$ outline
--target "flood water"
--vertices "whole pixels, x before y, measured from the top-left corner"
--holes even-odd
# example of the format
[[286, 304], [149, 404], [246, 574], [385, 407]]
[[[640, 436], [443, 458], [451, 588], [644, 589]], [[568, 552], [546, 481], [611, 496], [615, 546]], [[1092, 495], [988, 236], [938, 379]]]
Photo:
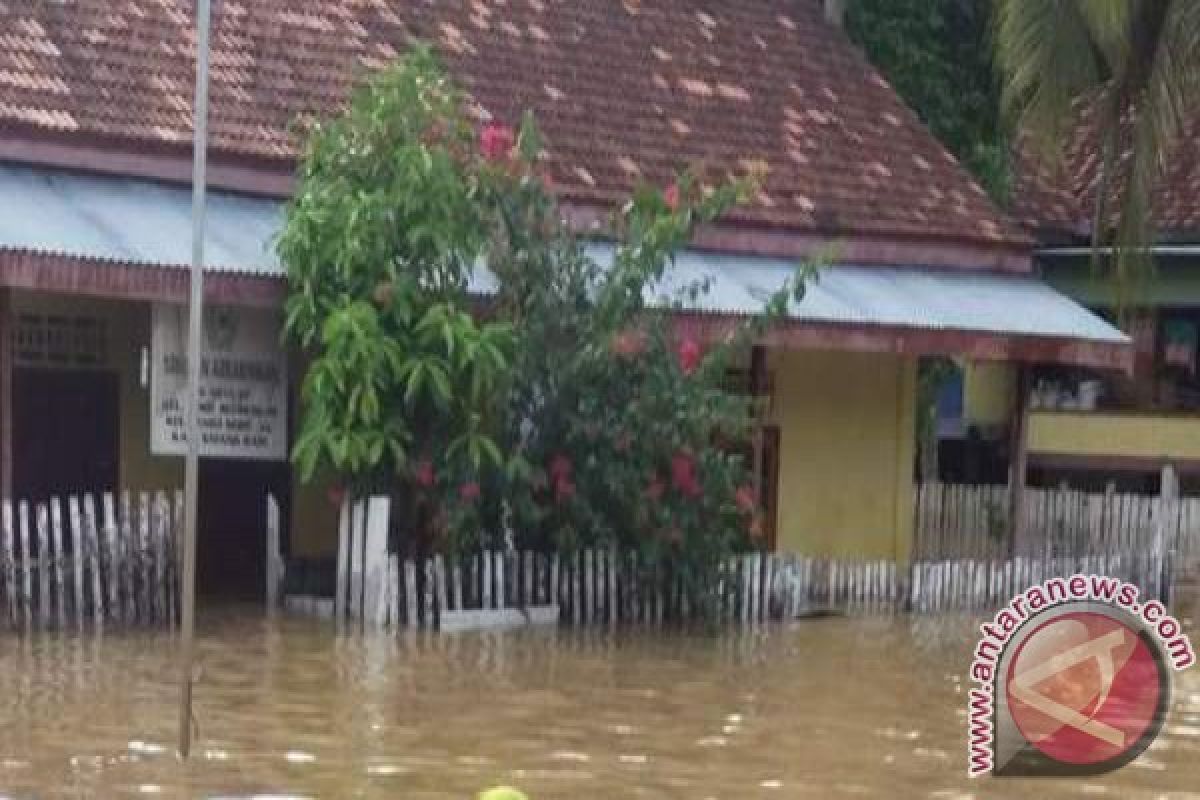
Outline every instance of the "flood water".
[[963, 711], [973, 622], [966, 618], [821, 619], [714, 637], [670, 633], [531, 630], [511, 633], [405, 637], [338, 635], [322, 623], [295, 619], [269, 620], [246, 610], [203, 617], [200, 629], [196, 756], [185, 766], [174, 757], [177, 694], [173, 639], [168, 633], [20, 638], [0, 633], [0, 797], [189, 797], [470, 798], [487, 785], [517, 784], [535, 800], [594, 798], [742, 798], [915, 797], [1200, 797], [1200, 667], [1177, 680], [1169, 725], [1151, 750], [1131, 766], [1104, 778], [1026, 783], [966, 777]]

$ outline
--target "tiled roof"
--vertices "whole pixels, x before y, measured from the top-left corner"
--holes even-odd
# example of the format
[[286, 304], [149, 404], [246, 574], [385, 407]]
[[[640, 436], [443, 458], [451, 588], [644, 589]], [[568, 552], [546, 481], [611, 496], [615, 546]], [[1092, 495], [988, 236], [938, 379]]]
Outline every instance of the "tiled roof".
[[[1089, 236], [1093, 226], [1094, 201], [1100, 178], [1102, 162], [1095, 114], [1090, 104], [1080, 104], [1078, 122], [1072, 129], [1064, 149], [1062, 163], [1051, 167], [1045, 158], [1037, 156], [1031, 148], [1024, 148], [1019, 158], [1014, 185], [1012, 214], [1027, 228], [1048, 238], [1058, 234]], [[1165, 160], [1166, 167], [1152, 196], [1153, 224], [1160, 235], [1171, 238], [1200, 239], [1200, 112], [1191, 119]], [[1131, 152], [1125, 148], [1115, 162], [1115, 173], [1118, 177]], [[1109, 197], [1120, 195], [1120, 177], [1109, 188]]]
[[[435, 43], [456, 77], [493, 117], [513, 123], [526, 108], [534, 109], [544, 132], [550, 171], [562, 193], [574, 201], [611, 203], [640, 181], [665, 182], [678, 169], [701, 164], [718, 171], [744, 171], [765, 160], [771, 171], [762, 197], [734, 214], [741, 222], [800, 231], [941, 239], [1021, 247], [1026, 241], [847, 40], [824, 21], [819, 0], [507, 0], [456, 2], [425, 0], [214, 0], [211, 144], [216, 159], [293, 159], [298, 149], [292, 123], [306, 115], [335, 112], [358, 75], [394, 60], [414, 36]], [[191, 137], [192, 0], [0, 0], [0, 131], [51, 132], [109, 143], [185, 147]]]

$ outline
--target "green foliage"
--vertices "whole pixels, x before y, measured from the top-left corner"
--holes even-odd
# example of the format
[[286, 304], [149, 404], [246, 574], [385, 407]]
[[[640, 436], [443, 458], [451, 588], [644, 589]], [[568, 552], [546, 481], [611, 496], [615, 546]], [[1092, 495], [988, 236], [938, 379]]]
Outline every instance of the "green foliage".
[[1121, 301], [1129, 285], [1152, 266], [1145, 247], [1152, 237], [1152, 197], [1172, 148], [1200, 93], [1200, 5], [1192, 0], [1064, 0], [1042, 3], [999, 0], [996, 4], [996, 48], [1005, 81], [1004, 102], [1054, 164], [1061, 159], [1063, 132], [1077, 121], [1080, 101], [1090, 104], [1101, 162], [1093, 201], [1093, 237], [1097, 244], [1111, 242], [1115, 250], [1109, 264]]
[[303, 416], [293, 456], [306, 480], [321, 468], [352, 476], [364, 484], [383, 484], [412, 468], [413, 459], [437, 451], [450, 462], [450, 474], [468, 475], [503, 461], [493, 436], [498, 394], [507, 378], [513, 343], [511, 327], [501, 322], [479, 322], [468, 312], [467, 281], [488, 233], [479, 202], [480, 182], [468, 157], [474, 146], [474, 132], [462, 116], [463, 98], [442, 76], [428, 50], [419, 50], [394, 71], [387, 71], [354, 97], [347, 114], [314, 130], [278, 248], [289, 272], [286, 333], [312, 357], [302, 390]]
[[[646, 186], [615, 216], [609, 233], [616, 244], [605, 251], [571, 233], [539, 173], [540, 139], [532, 119], [524, 119], [517, 134], [492, 123], [477, 136], [459, 96], [426, 50], [419, 50], [358, 94], [348, 113], [315, 133], [279, 249], [289, 270], [288, 334], [313, 358], [304, 383], [302, 424], [294, 455], [305, 476], [322, 469], [350, 475], [359, 485], [391, 488], [405, 517], [403, 528], [422, 544], [461, 551], [507, 543], [572, 552], [583, 545], [638, 550], [646, 567], [676, 577], [694, 607], [713, 606], [717, 572], [727, 555], [750, 546], [761, 527], [744, 452], [757, 414], [752, 399], [726, 388], [729, 367], [746, 360], [751, 342], [801, 294], [807, 272], [765, 302], [763, 314], [729, 327], [719, 341], [705, 341], [677, 331], [672, 309], [694, 303], [708, 287], [692, 285], [655, 303], [674, 252], [687, 243], [696, 224], [712, 220], [751, 192], [756, 176], [714, 186], [689, 173], [666, 191]], [[486, 263], [497, 282], [496, 296], [483, 305], [466, 295], [467, 280], [475, 263]]]
[[1006, 133], [1000, 117], [1000, 88], [993, 71], [989, 27], [991, 0], [851, 0], [847, 9], [846, 30], [939, 139], [971, 171], [993, 198], [1002, 203], [1007, 200], [1009, 183], [1009, 152]]

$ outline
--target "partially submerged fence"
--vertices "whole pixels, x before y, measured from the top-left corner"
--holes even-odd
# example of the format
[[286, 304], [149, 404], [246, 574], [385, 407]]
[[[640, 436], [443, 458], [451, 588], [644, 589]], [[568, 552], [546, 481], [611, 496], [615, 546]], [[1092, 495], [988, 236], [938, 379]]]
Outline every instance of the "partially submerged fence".
[[161, 624], [174, 622], [178, 606], [177, 533], [182, 513], [182, 495], [122, 492], [118, 497], [106, 492], [98, 500], [91, 494], [50, 499], [49, 503], [0, 502], [0, 626], [18, 630], [83, 628], [87, 626]]
[[[375, 498], [343, 508], [335, 593], [326, 610], [337, 620], [371, 627], [448, 629], [541, 620], [573, 625], [641, 623], [650, 625], [699, 617], [677, 577], [639, 562], [635, 553], [596, 549], [567, 555], [520, 551], [479, 553], [457, 560], [438, 555], [425, 559], [406, 559], [387, 551], [388, 500]], [[729, 559], [712, 589], [716, 619], [745, 624], [793, 618], [830, 611], [854, 613], [977, 611], [1000, 607], [1019, 591], [1049, 578], [1092, 572], [1135, 582], [1146, 596], [1168, 597], [1181, 563], [1164, 550], [1114, 547], [1107, 552], [1084, 555], [1060, 555], [1048, 548], [1037, 556], [925, 559], [899, 565], [891, 560], [854, 561], [787, 554], [751, 553]]]
[[916, 561], [954, 559], [1006, 559], [1012, 555], [1046, 558], [1134, 553], [1168, 555], [1182, 568], [1195, 566], [1200, 560], [1200, 497], [1180, 497], [1173, 472], [1169, 468], [1163, 472], [1163, 491], [1157, 495], [1081, 491], [1068, 488], [1025, 488], [1022, 500], [1023, 511], [1018, 543], [1013, 538], [1010, 489], [1006, 486], [927, 484], [917, 490], [914, 554]]

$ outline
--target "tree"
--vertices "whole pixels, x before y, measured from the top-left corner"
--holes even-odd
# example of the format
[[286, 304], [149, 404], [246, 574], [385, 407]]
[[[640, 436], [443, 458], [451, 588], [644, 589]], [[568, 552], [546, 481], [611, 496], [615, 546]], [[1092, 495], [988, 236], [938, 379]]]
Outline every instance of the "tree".
[[1093, 235], [1097, 244], [1111, 240], [1114, 250], [1111, 266], [1119, 284], [1150, 263], [1144, 245], [1150, 239], [1151, 196], [1171, 147], [1200, 94], [1200, 4], [1190, 0], [1057, 0], [1042, 2], [1002, 0], [996, 6], [996, 53], [1004, 78], [1004, 102], [1047, 157], [1060, 161], [1064, 130], [1077, 120], [1079, 103], [1090, 104], [1099, 136], [1101, 159], [1099, 181], [1093, 197]]
[[846, 22], [847, 32], [948, 150], [964, 164], [998, 203], [1007, 203], [1009, 182], [1008, 137], [1000, 115], [1000, 87], [994, 73], [989, 36], [991, 0], [852, 0], [847, 9]]
[[289, 295], [286, 306], [286, 333], [311, 357], [302, 389], [302, 416], [293, 457], [306, 481], [319, 470], [346, 476], [362, 491], [399, 487], [410, 530], [429, 530], [447, 496], [475, 494], [480, 474], [505, 462], [495, 438], [513, 342], [512, 328], [501, 321], [481, 321], [472, 316], [467, 284], [488, 235], [487, 222], [480, 205], [481, 179], [474, 162], [475, 131], [461, 112], [465, 98], [441, 75], [430, 52], [420, 49], [393, 70], [386, 71], [355, 96], [346, 114], [313, 130], [277, 250], [288, 269]]
[[[755, 423], [755, 400], [728, 388], [727, 369], [804, 288], [804, 270], [766, 302], [762, 313], [730, 326], [716, 342], [677, 333], [671, 310], [694, 302], [709, 289], [704, 283], [679, 288], [658, 303], [674, 253], [688, 242], [696, 225], [714, 219], [752, 191], [758, 175], [714, 182], [687, 172], [669, 187], [642, 187], [614, 217], [607, 247], [579, 239], [567, 226], [540, 167], [541, 141], [531, 117], [515, 130], [496, 120], [479, 126], [428, 48], [420, 48], [358, 92], [344, 116], [317, 128], [310, 142], [278, 249], [288, 268], [287, 332], [311, 359], [303, 385], [300, 433], [293, 454], [305, 479], [322, 470], [347, 476], [359, 490], [393, 492], [401, 530], [417, 547], [457, 551], [513, 544], [573, 552], [585, 545], [637, 551], [648, 572], [672, 576], [695, 610], [715, 609], [717, 576], [728, 554], [754, 545], [762, 523], [747, 464], [736, 447]], [[494, 283], [486, 299], [469, 293], [472, 278]]]

